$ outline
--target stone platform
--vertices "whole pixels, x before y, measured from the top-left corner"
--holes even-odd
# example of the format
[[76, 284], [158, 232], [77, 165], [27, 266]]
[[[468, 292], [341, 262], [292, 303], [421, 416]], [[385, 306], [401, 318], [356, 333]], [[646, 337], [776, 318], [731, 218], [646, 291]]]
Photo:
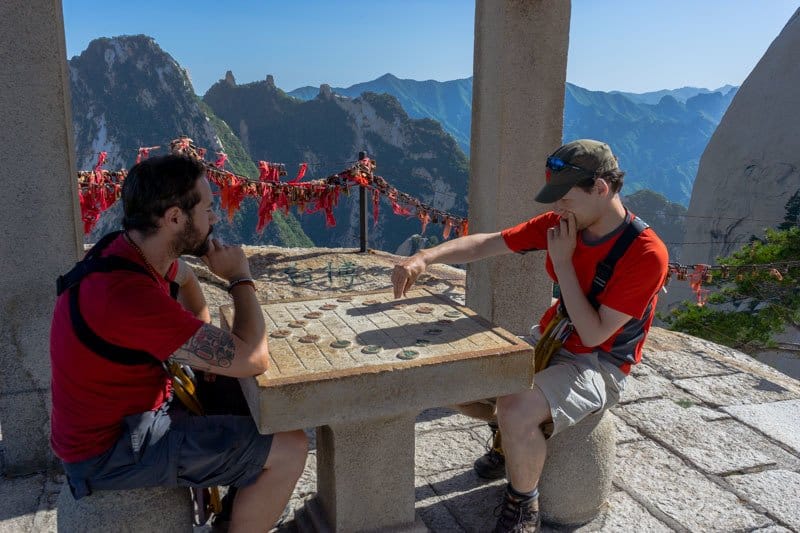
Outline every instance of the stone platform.
[[[643, 363], [637, 366], [628, 382], [620, 404], [612, 410], [618, 437], [614, 489], [605, 513], [592, 522], [571, 531], [754, 531], [775, 533], [800, 530], [800, 382], [739, 352], [692, 337], [654, 327], [645, 349]], [[483, 452], [490, 433], [486, 425], [444, 408], [424, 410], [416, 420], [416, 513], [432, 532], [484, 532], [492, 529], [494, 518], [492, 512], [501, 495], [503, 482], [485, 483], [472, 473], [472, 461]], [[56, 532], [55, 505], [62, 480], [56, 471], [48, 471], [22, 478], [0, 478], [0, 533]], [[376, 264], [360, 263], [351, 284], [368, 291], [386, 287], [385, 264], [389, 257], [366, 256]], [[421, 282], [431, 290], [446, 292], [453, 298], [463, 297], [463, 273], [444, 267]], [[316, 490], [316, 449], [312, 440], [307, 468], [291, 500], [295, 512]], [[270, 281], [270, 298], [317, 294], [304, 285], [279, 284], [280, 274]], [[204, 285], [213, 309], [227, 300], [221, 284], [208, 280]], [[306, 252], [305, 256], [320, 260], [319, 277], [327, 284], [326, 264], [331, 258]], [[269, 248], [274, 273], [287, 250]], [[291, 522], [281, 530], [294, 530]], [[196, 528], [196, 533], [206, 532], [209, 528]]]

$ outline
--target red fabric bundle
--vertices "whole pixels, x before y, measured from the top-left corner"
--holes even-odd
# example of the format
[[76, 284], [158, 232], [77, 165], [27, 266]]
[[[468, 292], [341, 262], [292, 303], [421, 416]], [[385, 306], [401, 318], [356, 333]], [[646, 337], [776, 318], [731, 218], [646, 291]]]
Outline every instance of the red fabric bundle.
[[699, 264], [694, 266], [694, 271], [689, 276], [690, 286], [696, 296], [697, 304], [700, 307], [705, 306], [706, 298], [709, 292], [707, 289], [702, 289], [702, 285], [710, 266], [703, 264]]
[[350, 173], [350, 178], [358, 184], [358, 185], [367, 187], [370, 183], [366, 176], [354, 168]]
[[269, 180], [269, 166], [268, 162], [264, 161], [259, 161], [258, 163], [259, 175], [258, 180], [261, 182], [265, 182]]
[[93, 184], [90, 184], [85, 190], [79, 189], [79, 200], [81, 211], [81, 216], [83, 221], [85, 234], [89, 234], [91, 230], [99, 218], [100, 212], [97, 207], [97, 201], [95, 193], [97, 186]]
[[421, 230], [421, 234], [424, 234], [427, 226], [430, 221], [430, 216], [428, 212], [422, 209], [418, 209], [417, 216], [421, 222], [422, 225]]
[[330, 187], [323, 185], [314, 188], [313, 195], [317, 198], [314, 206], [310, 207], [307, 213], [315, 213], [321, 210], [325, 212], [326, 226], [331, 227], [335, 226], [336, 222], [333, 213], [333, 209], [338, 203], [340, 189], [338, 186]]
[[409, 216], [412, 214], [410, 210], [400, 205], [397, 200], [397, 190], [391, 190], [388, 195], [394, 214], [404, 216]]
[[103, 151], [98, 155], [98, 160], [94, 168], [93, 176], [90, 183], [102, 183], [102, 172], [101, 168], [105, 163], [107, 159], [107, 152]]
[[243, 182], [238, 179], [235, 175], [229, 174], [227, 180], [222, 182], [220, 186], [220, 205], [222, 209], [227, 211], [229, 221], [232, 221], [236, 211], [238, 211], [241, 203], [246, 194]]
[[214, 166], [220, 169], [222, 169], [224, 166], [227, 160], [227, 156], [228, 155], [223, 152], [217, 152], [218, 156], [218, 159], [214, 162]]
[[275, 202], [272, 187], [265, 184], [262, 187], [262, 195], [258, 211], [258, 217], [256, 230], [260, 234], [266, 226], [272, 221], [272, 214], [275, 208]]
[[449, 216], [445, 218], [445, 223], [443, 231], [443, 239], [447, 240], [449, 238], [451, 230], [452, 230], [452, 220]]
[[281, 209], [285, 214], [289, 215], [289, 204], [287, 195], [285, 187], [281, 187], [278, 194], [277, 198], [275, 202], [275, 209]]
[[297, 176], [292, 180], [293, 181], [288, 182], [293, 184], [298, 182], [304, 177], [308, 167], [307, 163], [302, 163], [299, 168]]
[[379, 216], [379, 209], [380, 195], [380, 191], [374, 188], [372, 192], [373, 212], [373, 225], [377, 227]]

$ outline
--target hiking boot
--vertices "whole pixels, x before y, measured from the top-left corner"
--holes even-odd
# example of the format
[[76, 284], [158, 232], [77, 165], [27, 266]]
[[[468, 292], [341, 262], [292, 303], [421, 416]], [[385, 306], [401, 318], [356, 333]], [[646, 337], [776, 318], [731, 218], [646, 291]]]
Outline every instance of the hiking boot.
[[506, 491], [503, 500], [495, 509], [495, 515], [499, 517], [493, 533], [537, 533], [541, 531], [541, 520], [539, 509], [538, 498], [533, 498], [527, 501], [522, 501], [516, 498]]
[[501, 435], [497, 424], [490, 422], [489, 426], [492, 432], [491, 443], [488, 447], [487, 453], [477, 459], [474, 463], [474, 469], [477, 475], [482, 478], [492, 480], [500, 479], [506, 476], [505, 463], [505, 459], [501, 444]]

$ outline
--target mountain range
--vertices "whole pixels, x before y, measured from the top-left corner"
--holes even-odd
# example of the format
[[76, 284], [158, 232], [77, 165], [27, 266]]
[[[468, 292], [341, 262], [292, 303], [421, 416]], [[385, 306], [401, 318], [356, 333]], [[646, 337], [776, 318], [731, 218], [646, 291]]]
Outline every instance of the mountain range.
[[[186, 71], [151, 38], [139, 35], [94, 40], [82, 54], [69, 60], [75, 136], [80, 168], [92, 168], [100, 150], [109, 152], [108, 168], [126, 168], [133, 164], [138, 146], [162, 146], [160, 154], [171, 139], [181, 134], [190, 135], [198, 146], [228, 153], [230, 170], [253, 177], [258, 176], [254, 161], [286, 162], [290, 174], [299, 162], [309, 163], [308, 179], [321, 178], [345, 169], [362, 149], [378, 161], [377, 174], [385, 177], [393, 186], [436, 208], [464, 217], [467, 213], [468, 160], [461, 145], [468, 143], [472, 78], [447, 82], [402, 80], [390, 75], [342, 90], [326, 86], [316, 89], [303, 88], [287, 93], [277, 87], [271, 75], [258, 82], [238, 84], [230, 71], [201, 98], [195, 95]], [[681, 229], [683, 201], [691, 190], [692, 174], [705, 142], [727, 107], [735, 89], [724, 93], [701, 90], [662, 95], [657, 105], [638, 102], [623, 94], [589, 91], [568, 83], [565, 99], [565, 137], [601, 137], [613, 146], [627, 172], [625, 191], [635, 213], [672, 233]], [[279, 215], [263, 234], [254, 232], [257, 207], [254, 200], [246, 200], [233, 222], [219, 224], [221, 236], [251, 244], [272, 243], [287, 246], [357, 246], [358, 240], [358, 206], [356, 198], [343, 196], [335, 213], [337, 227], [326, 227], [322, 215]], [[390, 206], [383, 202], [377, 225], [370, 224], [369, 246], [392, 251], [421, 229], [419, 220], [392, 215]], [[112, 229], [120, 218], [113, 211], [102, 218], [95, 234]], [[440, 235], [442, 227], [431, 223], [425, 235]]]
[[671, 96], [677, 100], [685, 103], [688, 99], [700, 94], [707, 94], [717, 92], [725, 94], [732, 90], [738, 90], [737, 86], [727, 84], [716, 89], [710, 89], [694, 87], [684, 87], [676, 89], [669, 89], [640, 93], [617, 91], [610, 91], [610, 94], [620, 94], [636, 102], [653, 105], [657, 104], [665, 96]]
[[[472, 78], [440, 82], [432, 80], [420, 81], [398, 78], [388, 73], [372, 81], [355, 84], [346, 88], [332, 88], [333, 92], [340, 95], [355, 98], [366, 92], [393, 95], [411, 118], [430, 118], [438, 121], [447, 132], [451, 134], [465, 154], [469, 154], [472, 94]], [[307, 86], [288, 92], [289, 95], [303, 100], [314, 99], [319, 92], [319, 88]]]
[[[563, 137], [565, 141], [580, 138], [594, 138], [604, 140], [611, 145], [627, 173], [626, 188], [631, 192], [641, 189], [649, 189], [660, 193], [673, 202], [687, 206], [702, 151], [736, 92], [737, 87], [725, 86], [714, 91], [690, 87], [639, 94], [632, 93], [591, 91], [567, 82], [565, 97]], [[436, 119], [455, 138], [462, 150], [469, 155], [472, 93], [472, 78], [444, 82], [405, 80], [386, 74], [372, 81], [332, 90], [342, 96], [355, 97], [367, 91], [394, 95], [411, 117]], [[307, 86], [290, 91], [288, 95], [305, 100], [315, 97], [319, 90]]]

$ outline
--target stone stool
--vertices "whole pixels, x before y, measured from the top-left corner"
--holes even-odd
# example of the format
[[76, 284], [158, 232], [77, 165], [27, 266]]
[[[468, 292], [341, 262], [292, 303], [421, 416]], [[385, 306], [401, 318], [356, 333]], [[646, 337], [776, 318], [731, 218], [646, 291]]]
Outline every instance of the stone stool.
[[548, 440], [546, 462], [539, 482], [540, 496], [540, 507], [543, 520], [551, 524], [564, 525], [576, 525], [585, 523], [595, 518], [607, 501], [610, 494], [616, 450], [616, 430], [612, 418], [604, 413], [600, 415], [589, 416], [576, 425], [567, 429]]
[[193, 529], [193, 510], [189, 490], [185, 488], [168, 488], [158, 487], [142, 489], [111, 491], [98, 491], [76, 501], [73, 497], [66, 482], [62, 487], [57, 504], [57, 532], [62, 533], [105, 533], [110, 531], [128, 533], [163, 532], [191, 533]]

